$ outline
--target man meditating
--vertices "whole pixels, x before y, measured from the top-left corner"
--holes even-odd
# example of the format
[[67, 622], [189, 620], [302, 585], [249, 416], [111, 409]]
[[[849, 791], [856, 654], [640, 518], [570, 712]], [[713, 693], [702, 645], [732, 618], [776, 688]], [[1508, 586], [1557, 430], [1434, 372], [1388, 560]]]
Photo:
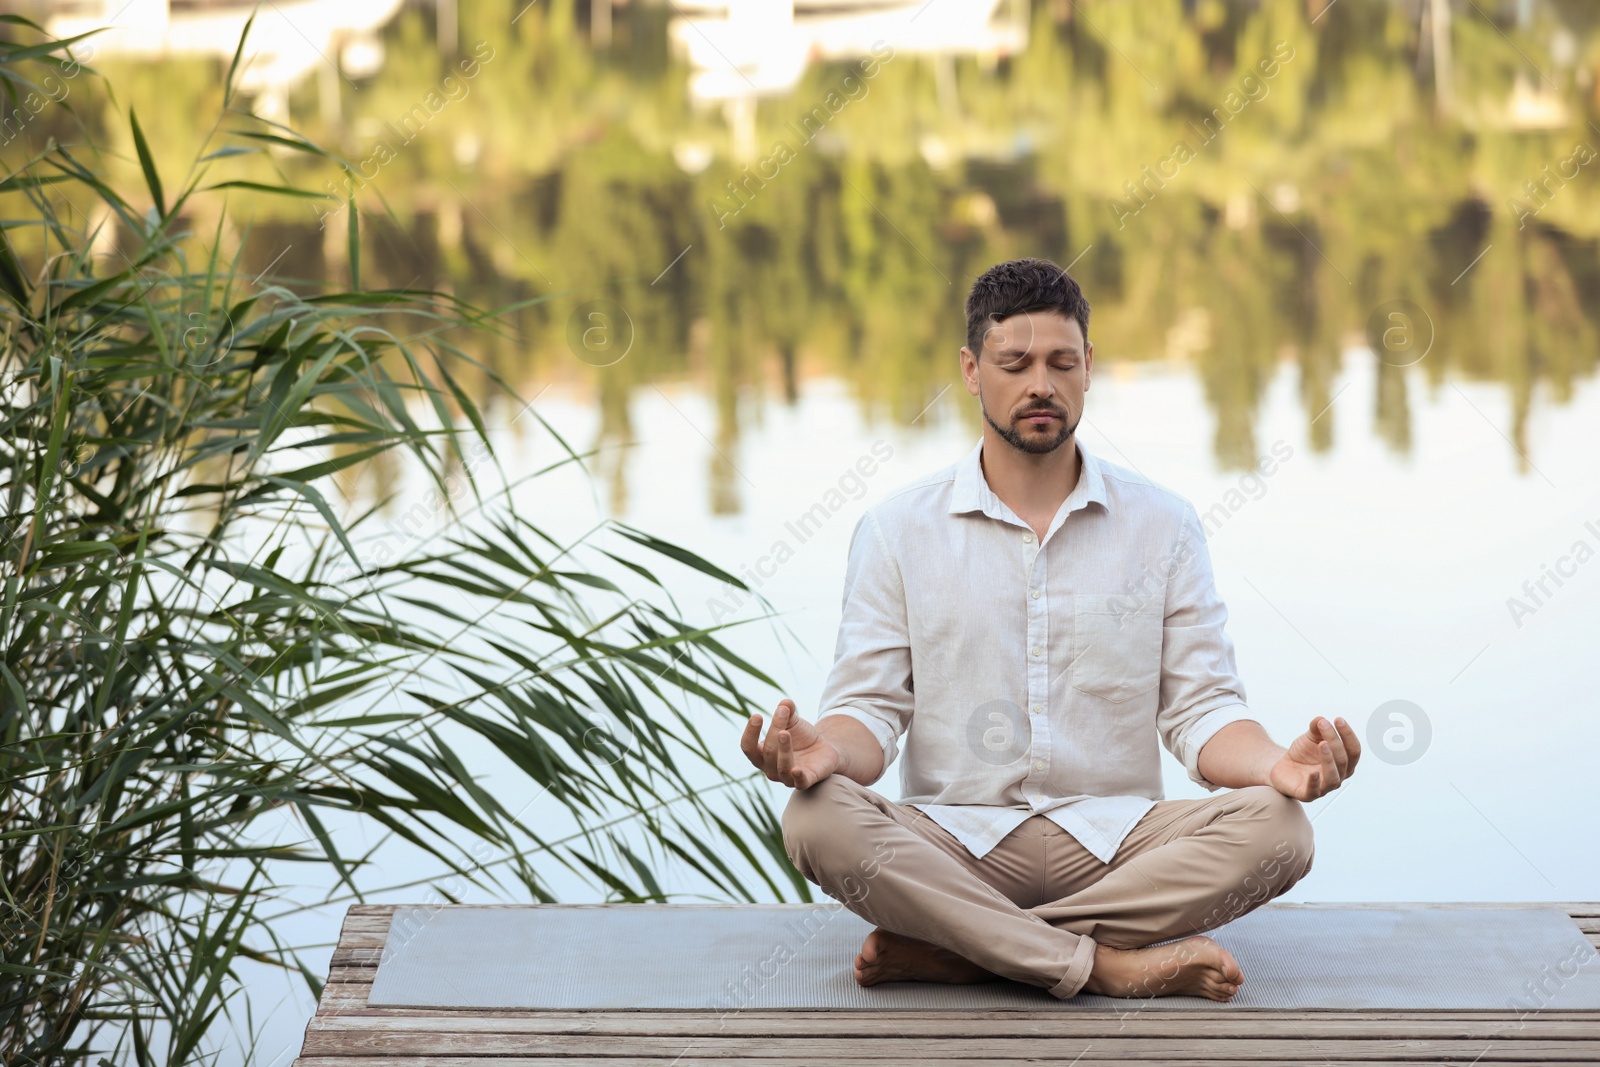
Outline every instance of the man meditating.
[[[1235, 958], [1202, 934], [1285, 892], [1310, 871], [1314, 838], [1302, 805], [1335, 789], [1354, 771], [1361, 747], [1347, 720], [1318, 717], [1286, 749], [1274, 743], [1248, 710], [1197, 510], [1173, 491], [1087, 452], [1076, 437], [1092, 369], [1088, 303], [1074, 279], [1049, 260], [1023, 259], [996, 265], [976, 280], [966, 301], [967, 343], [960, 351], [963, 377], [985, 420], [982, 439], [962, 460], [894, 492], [862, 516], [851, 541], [836, 658], [812, 723], [784, 698], [763, 740], [761, 715], [752, 716], [741, 737], [742, 751], [772, 779], [794, 788], [781, 821], [788, 855], [805, 877], [874, 925], [854, 963], [860, 985], [903, 980], [970, 983], [1005, 977], [1069, 998], [1083, 991], [1127, 998], [1185, 994], [1229, 1001], [1245, 978]], [[1164, 801], [1157, 737], [1211, 797]], [[868, 789], [895, 759], [904, 736], [900, 803]]]

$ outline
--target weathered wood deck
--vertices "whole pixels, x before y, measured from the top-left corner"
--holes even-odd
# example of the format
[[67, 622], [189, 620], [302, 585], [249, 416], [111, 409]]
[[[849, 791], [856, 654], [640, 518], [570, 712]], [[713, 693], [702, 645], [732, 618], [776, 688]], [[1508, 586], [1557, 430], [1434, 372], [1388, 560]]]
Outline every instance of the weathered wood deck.
[[[1133, 1001], [1128, 1012], [1008, 1011], [747, 1011], [727, 1016], [689, 1011], [568, 1011], [446, 1010], [369, 1007], [367, 1001], [394, 906], [353, 906], [347, 914], [324, 992], [294, 1067], [540, 1067], [588, 1062], [597, 1067], [727, 1067], [746, 1065], [877, 1067], [898, 1063], [958, 1067], [1056, 1062], [1077, 1067], [1145, 1065], [1226, 1067], [1272, 1063], [1354, 1065], [1600, 1063], [1600, 1011], [1487, 1012], [1211, 1011], [1137, 1011]], [[1600, 903], [1561, 903], [1593, 945], [1600, 947]]]

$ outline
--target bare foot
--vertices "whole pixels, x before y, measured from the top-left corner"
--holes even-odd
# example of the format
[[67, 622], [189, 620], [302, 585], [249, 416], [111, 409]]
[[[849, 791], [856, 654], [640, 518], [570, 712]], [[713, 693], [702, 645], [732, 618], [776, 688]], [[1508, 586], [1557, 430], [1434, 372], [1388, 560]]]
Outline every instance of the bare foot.
[[953, 952], [936, 945], [877, 928], [869, 934], [855, 960], [854, 975], [859, 985], [868, 986], [887, 981], [919, 981], [952, 984], [971, 984], [994, 980], [996, 976]]
[[1179, 994], [1200, 996], [1219, 1001], [1227, 1001], [1235, 995], [1244, 977], [1238, 963], [1226, 949], [1208, 937], [1197, 935], [1174, 943], [1135, 949], [1115, 949], [1097, 944], [1092, 971], [1082, 991], [1116, 997], [1150, 997]]

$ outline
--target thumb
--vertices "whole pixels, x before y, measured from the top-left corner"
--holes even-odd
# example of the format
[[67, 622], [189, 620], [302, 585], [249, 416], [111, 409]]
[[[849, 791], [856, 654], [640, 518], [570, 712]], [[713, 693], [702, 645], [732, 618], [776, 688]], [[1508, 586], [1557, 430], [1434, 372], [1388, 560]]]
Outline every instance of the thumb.
[[1289, 754], [1298, 762], [1320, 764], [1320, 740], [1314, 722], [1308, 731], [1296, 737], [1289, 747]]
[[791, 711], [779, 728], [788, 730], [793, 747], [797, 750], [807, 748], [816, 743], [822, 737], [816, 725], [803, 718], [796, 711]]

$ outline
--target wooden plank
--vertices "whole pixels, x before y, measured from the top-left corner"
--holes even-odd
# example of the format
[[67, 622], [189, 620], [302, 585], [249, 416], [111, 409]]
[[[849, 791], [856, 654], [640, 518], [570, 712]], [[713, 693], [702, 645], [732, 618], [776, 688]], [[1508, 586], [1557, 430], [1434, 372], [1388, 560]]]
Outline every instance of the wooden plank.
[[[519, 1057], [493, 1060], [493, 1067], [573, 1067], [587, 1061], [595, 1067], [771, 1067], [773, 1061], [761, 1058], [723, 1057], [706, 1057], [683, 1055], [668, 1061], [657, 1058], [607, 1058], [603, 1060], [583, 1061], [567, 1057]], [[1262, 1067], [1263, 1060], [1142, 1060], [1087, 1058], [1063, 1061], [1030, 1056], [1026, 1059], [941, 1060], [938, 1067], [1025, 1067], [1045, 1062], [1060, 1062], [1072, 1067], [1128, 1067], [1132, 1063], [1142, 1067], [1194, 1067], [1201, 1061], [1208, 1067]], [[486, 1060], [467, 1058], [372, 1059], [368, 1058], [308, 1057], [295, 1060], [292, 1067], [485, 1067]], [[1418, 1061], [1346, 1061], [1322, 1060], [1314, 1067], [1343, 1067], [1359, 1063], [1359, 1067], [1417, 1067]], [[886, 1060], [852, 1058], [829, 1061], [827, 1067], [885, 1067]], [[1492, 1054], [1475, 1063], [1496, 1063]]]
[[[464, 1013], [451, 1017], [447, 1029], [472, 1029], [475, 1021], [485, 1030], [513, 1033], [735, 1033], [809, 1033], [824, 1029], [831, 1033], [984, 1033], [1041, 1033], [1053, 1030], [1098, 1030], [1104, 1027], [1172, 1027], [1186, 1033], [1208, 1029], [1257, 1031], [1280, 1024], [1336, 1030], [1415, 1025], [1428, 1030], [1460, 1029], [1463, 1034], [1503, 1027], [1510, 1033], [1569, 1024], [1579, 1027], [1600, 1027], [1600, 1012], [1576, 1011], [1521, 1017], [1498, 1013], [1400, 1013], [1370, 1014], [1359, 1011], [1276, 1011], [1261, 1009], [1226, 1013], [1194, 1011], [1147, 1011], [1143, 1013], [1052, 1013], [1045, 1017], [1023, 1012], [989, 1017], [965, 1017], [944, 1013], [851, 1013], [850, 1020], [834, 1016], [789, 1017], [789, 1013], [749, 1014], [722, 1019], [696, 1014], [601, 1013], [501, 1015]], [[438, 1020], [420, 1016], [411, 1019], [379, 1013], [331, 1013], [311, 1018], [326, 1029], [402, 1029], [405, 1022], [421, 1021], [432, 1026]]]
[[399, 1039], [418, 1034], [624, 1034], [670, 1036], [702, 1033], [728, 1037], [816, 1033], [839, 1037], [943, 1037], [979, 1034], [998, 1037], [1117, 1037], [1135, 1030], [1144, 1037], [1268, 1037], [1285, 1035], [1328, 1038], [1349, 1036], [1518, 1040], [1530, 1038], [1600, 1038], [1600, 1019], [1432, 1018], [1398, 1013], [1378, 1019], [1358, 1012], [1345, 1015], [1239, 1012], [1236, 1017], [1210, 1015], [1200, 1019], [1182, 1018], [1189, 1013], [1161, 1011], [1120, 1017], [1106, 1014], [1016, 1018], [1006, 1014], [956, 1019], [933, 1013], [909, 1018], [868, 1013], [815, 1013], [804, 1019], [790, 1019], [777, 1012], [755, 1017], [662, 1016], [639, 1013], [552, 1013], [521, 1017], [442, 1015], [403, 1017], [341, 1015], [312, 1018], [307, 1031], [387, 1033]]
[[[366, 1004], [370, 986], [349, 983], [336, 985], [326, 985], [322, 1004], [331, 1012], [380, 1018], [435, 1017], [446, 1014], [453, 1018], [509, 1018], [558, 1019], [564, 1016], [597, 1020], [619, 1020], [748, 1018], [824, 1022], [834, 1026], [850, 1019], [876, 1016], [895, 1019], [946, 1018], [978, 1020], [1001, 1019], [1053, 1019], [1067, 1017], [1127, 1018], [1174, 1014], [1165, 1009], [1148, 1009], [1131, 1000], [1127, 1009], [901, 1009], [821, 1011], [808, 1009], [743, 1010], [726, 1015], [696, 1010], [600, 1010], [569, 1012], [533, 1009], [480, 1008], [476, 1009], [452, 1009], [375, 1006]], [[1189, 1019], [1212, 1018], [1320, 1018], [1324, 1017], [1465, 1019], [1488, 1020], [1585, 1019], [1600, 1018], [1600, 1013], [1592, 1010], [1523, 1012], [1499, 1010], [1393, 1010], [1380, 1012], [1348, 1009], [1315, 1009], [1303, 1010], [1222, 1008], [1210, 1009], [1184, 1009], [1179, 1017]]]
[[[937, 1067], [1025, 1067], [1042, 1063], [1060, 1063], [1072, 1067], [1128, 1067], [1132, 1063], [1147, 1067], [1259, 1067], [1265, 1064], [1302, 1063], [1298, 1052], [1263, 1059], [1205, 1058], [1183, 1055], [1178, 1058], [1131, 1059], [1108, 1047], [1092, 1057], [1076, 1053], [1066, 1057], [1058, 1056], [1053, 1048], [1045, 1047], [1027, 1052], [1023, 1058], [940, 1058]], [[599, 1067], [771, 1067], [777, 1060], [762, 1053], [751, 1057], [706, 1055], [693, 1048], [668, 1060], [660, 1057], [623, 1057], [581, 1060], [562, 1056], [519, 1056], [494, 1059], [491, 1067], [572, 1067], [584, 1061]], [[295, 1067], [485, 1067], [486, 1061], [479, 1057], [305, 1057], [295, 1061]], [[1311, 1067], [1417, 1067], [1418, 1063], [1436, 1064], [1442, 1062], [1422, 1055], [1415, 1058], [1349, 1059], [1319, 1055]], [[884, 1067], [888, 1064], [930, 1063], [920, 1056], [913, 1060], [889, 1060], [859, 1055], [825, 1060], [828, 1067]], [[1490, 1046], [1449, 1062], [1462, 1066], [1496, 1063], [1526, 1063], [1530, 1061], [1501, 1057], [1499, 1047]], [[809, 1066], [823, 1062], [815, 1059], [791, 1061]], [[1574, 1062], [1596, 1062], [1592, 1059]]]
[[850, 1012], [847, 1017], [818, 1013], [802, 1020], [775, 1013], [752, 1017], [648, 1016], [643, 1013], [551, 1013], [525, 1017], [440, 1015], [403, 1018], [367, 1015], [315, 1016], [307, 1026], [312, 1030], [355, 1030], [404, 1034], [422, 1031], [513, 1034], [606, 1032], [666, 1035], [707, 1032], [725, 1035], [766, 1035], [826, 1030], [834, 1036], [955, 1036], [977, 1032], [1007, 1036], [1115, 1036], [1135, 1025], [1143, 1036], [1269, 1036], [1286, 1033], [1328, 1037], [1358, 1034], [1393, 1036], [1521, 1039], [1535, 1033], [1544, 1038], [1600, 1036], [1600, 1019], [1593, 1013], [1559, 1019], [1464, 1016], [1445, 1018], [1398, 1013], [1377, 1017], [1363, 1013], [1331, 1014], [1241, 1012], [1188, 1019], [1189, 1012], [1161, 1012], [1116, 1015], [1064, 1013], [1060, 1016], [1015, 1018], [1007, 1013], [978, 1018], [949, 1018], [938, 1012], [909, 1017]]
[[364, 948], [360, 949], [336, 947], [329, 964], [329, 981], [365, 981], [369, 983], [374, 980], [378, 962], [381, 962], [383, 949]]
[[1600, 1051], [1600, 1027], [1583, 1037], [1566, 1039], [1403, 1038], [1362, 1036], [1320, 1038], [1290, 1034], [1273, 1037], [1156, 1037], [1124, 1035], [1070, 1036], [944, 1036], [938, 1037], [730, 1036], [698, 1034], [677, 1036], [594, 1034], [523, 1034], [439, 1032], [377, 1032], [312, 1030], [307, 1033], [301, 1054], [308, 1056], [467, 1056], [500, 1057], [519, 1055], [618, 1056], [675, 1056], [694, 1048], [705, 1054], [752, 1056], [829, 1061], [842, 1056], [871, 1054], [886, 1059], [1021, 1058], [1047, 1046], [1053, 1055], [1078, 1056], [1109, 1042], [1127, 1058], [1169, 1058], [1203, 1051], [1206, 1058], [1262, 1059], [1292, 1055], [1309, 1058], [1379, 1059], [1396, 1057], [1471, 1058], [1491, 1043], [1513, 1058], [1539, 1062], [1591, 1061]]
[[365, 990], [330, 986], [325, 989], [320, 1017], [387, 1019], [437, 1018], [446, 1013], [451, 1020], [528, 1020], [558, 1026], [565, 1020], [585, 1021], [597, 1027], [623, 1028], [645, 1032], [654, 1027], [671, 1028], [660, 1032], [680, 1032], [686, 1027], [716, 1027], [720, 1021], [757, 1020], [760, 1026], [803, 1029], [850, 1029], [874, 1018], [894, 1020], [897, 1025], [911, 1025], [923, 1020], [953, 1020], [990, 1025], [1012, 1025], [1082, 1018], [1130, 1022], [1160, 1017], [1187, 1020], [1274, 1020], [1371, 1019], [1377, 1021], [1412, 1019], [1450, 1021], [1523, 1023], [1530, 1027], [1553, 1021], [1583, 1022], [1600, 1019], [1600, 1013], [1592, 1010], [1523, 1012], [1479, 1010], [1427, 1010], [1374, 1012], [1345, 1009], [1298, 1010], [1217, 1008], [1176, 1011], [1141, 1008], [1136, 1001], [1128, 1009], [952, 1010], [947, 1009], [815, 1011], [801, 1009], [736, 1012], [726, 1016], [693, 1010], [676, 1011], [606, 1010], [571, 1012], [534, 1010], [405, 1008], [367, 1005]]
[[376, 968], [360, 966], [355, 966], [346, 960], [341, 959], [336, 962], [331, 959], [327, 981], [332, 982], [363, 983], [370, 986], [376, 977]]
[[381, 953], [385, 950], [387, 943], [385, 938], [361, 934], [353, 937], [347, 937], [339, 941], [336, 945], [336, 952], [374, 952]]
[[[1523, 906], [1542, 906], [1558, 908], [1574, 916], [1600, 916], [1600, 902], [1492, 901], [1431, 902], [1425, 901], [1295, 902], [1273, 901], [1263, 907], [1290, 909], [1346, 909], [1354, 907], [1381, 907], [1446, 909], [1499, 908]], [[480, 904], [438, 905], [401, 905], [397, 904], [351, 905], [347, 913], [347, 921], [387, 921], [398, 909], [433, 910], [443, 907], [483, 909], [527, 908], [529, 904], [496, 902]], [[606, 903], [556, 903], [536, 906], [567, 908], [611, 908], [632, 906]], [[705, 902], [692, 902], [671, 905], [680, 908], [698, 908], [713, 909], [744, 906], [736, 904]], [[820, 900], [806, 903], [791, 903], [785, 906], [801, 909], [818, 906], [833, 906], [833, 902]]]

